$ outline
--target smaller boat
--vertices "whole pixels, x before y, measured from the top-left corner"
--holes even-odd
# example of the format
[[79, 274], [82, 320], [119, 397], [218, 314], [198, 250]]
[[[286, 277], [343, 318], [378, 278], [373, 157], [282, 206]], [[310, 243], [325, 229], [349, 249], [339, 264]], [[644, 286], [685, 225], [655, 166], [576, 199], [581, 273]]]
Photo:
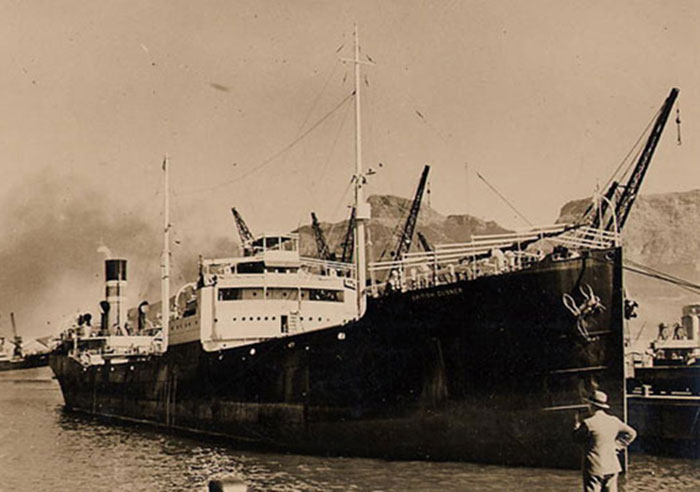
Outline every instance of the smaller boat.
[[700, 303], [684, 306], [682, 320], [672, 328], [660, 323], [657, 339], [652, 341], [647, 351], [636, 358], [633, 369], [633, 375], [627, 379], [627, 404], [630, 424], [639, 431], [638, 447], [646, 452], [694, 458], [700, 457]]
[[[0, 371], [4, 371], [48, 366], [49, 358], [49, 347], [44, 345], [37, 341], [38, 344], [44, 347], [30, 352], [25, 350], [23, 346], [22, 337], [17, 334], [14, 313], [10, 313], [11, 317], [13, 332], [13, 340], [10, 341], [0, 336]], [[15, 348], [10, 348], [11, 344]]]

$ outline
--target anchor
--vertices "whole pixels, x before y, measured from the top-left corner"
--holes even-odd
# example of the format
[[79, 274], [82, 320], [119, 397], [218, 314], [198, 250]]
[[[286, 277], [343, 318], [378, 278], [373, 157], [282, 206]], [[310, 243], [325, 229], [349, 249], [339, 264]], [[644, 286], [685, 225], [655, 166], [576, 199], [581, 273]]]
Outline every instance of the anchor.
[[562, 299], [563, 304], [572, 314], [576, 319], [576, 324], [578, 331], [582, 338], [588, 342], [596, 341], [598, 337], [592, 337], [589, 332], [589, 328], [594, 322], [593, 318], [606, 309], [601, 300], [595, 293], [592, 287], [587, 284], [579, 286], [579, 291], [584, 299], [579, 306], [573, 296], [567, 293], [563, 294]]

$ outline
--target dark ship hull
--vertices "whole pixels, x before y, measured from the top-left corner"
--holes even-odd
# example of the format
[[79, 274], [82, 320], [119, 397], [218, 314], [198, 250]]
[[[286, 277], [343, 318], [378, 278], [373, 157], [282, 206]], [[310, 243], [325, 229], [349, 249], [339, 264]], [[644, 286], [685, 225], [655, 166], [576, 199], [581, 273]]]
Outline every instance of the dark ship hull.
[[630, 424], [637, 429], [639, 435], [634, 449], [649, 453], [690, 458], [700, 458], [700, 365], [693, 366], [663, 366], [635, 368], [635, 376], [628, 381], [628, 408]]
[[[579, 451], [570, 438], [574, 414], [581, 407], [582, 397], [598, 386], [609, 394], [613, 413], [624, 415], [621, 249], [584, 251], [580, 257], [558, 261], [546, 260], [520, 271], [370, 298], [366, 314], [357, 322], [211, 353], [204, 351], [199, 341], [169, 347], [166, 353], [84, 367], [68, 354], [68, 345], [52, 353], [50, 364], [61, 386], [67, 408], [92, 414], [223, 436], [276, 449], [319, 454], [337, 454], [402, 459], [468, 460], [517, 465], [575, 468], [581, 465]], [[561, 302], [565, 293], [582, 303], [581, 288], [589, 285], [606, 307], [588, 322], [589, 340], [579, 333], [575, 317]]]
[[49, 353], [43, 353], [41, 354], [33, 354], [22, 357], [22, 358], [5, 361], [0, 361], [0, 371], [4, 371], [35, 368], [38, 367], [43, 367], [49, 365]]

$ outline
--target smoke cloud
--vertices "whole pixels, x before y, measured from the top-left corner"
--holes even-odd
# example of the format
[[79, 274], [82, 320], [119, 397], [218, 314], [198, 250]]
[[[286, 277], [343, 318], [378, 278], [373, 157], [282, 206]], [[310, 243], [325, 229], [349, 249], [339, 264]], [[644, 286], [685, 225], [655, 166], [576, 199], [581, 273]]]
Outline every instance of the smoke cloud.
[[[104, 184], [87, 182], [85, 178], [62, 176], [51, 170], [30, 178], [7, 194], [0, 203], [0, 223], [4, 232], [0, 239], [0, 336], [11, 334], [10, 311], [15, 313], [19, 332], [26, 338], [55, 334], [78, 312], [98, 312], [97, 304], [104, 297], [104, 249], [118, 258], [126, 258], [128, 279], [127, 296], [130, 306], [136, 306], [141, 299], [160, 300], [160, 271], [162, 240], [162, 219], [160, 201], [155, 198], [148, 210], [139, 210], [127, 200], [105, 193]], [[178, 244], [173, 245], [172, 289], [177, 289], [182, 283], [195, 280], [198, 254], [231, 256], [235, 249], [231, 234], [204, 238], [207, 231], [199, 230], [188, 234], [178, 233]]]

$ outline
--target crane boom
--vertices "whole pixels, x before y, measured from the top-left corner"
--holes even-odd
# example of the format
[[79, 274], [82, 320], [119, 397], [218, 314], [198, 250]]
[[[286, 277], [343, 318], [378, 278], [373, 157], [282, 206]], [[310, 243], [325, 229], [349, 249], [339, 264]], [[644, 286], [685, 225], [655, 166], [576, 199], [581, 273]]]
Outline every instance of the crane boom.
[[239, 213], [235, 207], [231, 209], [231, 210], [234, 217], [241, 241], [244, 248], [248, 246], [253, 242], [254, 238], [242, 217]]
[[402, 233], [394, 250], [394, 258], [398, 260], [406, 253], [409, 251], [412, 242], [422, 198], [425, 188], [430, 168], [430, 166], [426, 165], [423, 170], [410, 210], [409, 214], [406, 220]]
[[354, 233], [356, 214], [356, 208], [354, 205], [351, 210], [351, 214], [343, 243], [342, 242], [343, 249], [342, 251], [341, 262], [350, 263], [352, 260], [352, 255], [354, 247]]
[[321, 228], [317, 217], [315, 213], [311, 212], [312, 223], [312, 227], [314, 234], [315, 239], [318, 253], [320, 259], [327, 261], [334, 261], [334, 256], [331, 252], [326, 241], [325, 236]]
[[616, 205], [617, 226], [619, 230], [622, 230], [630, 211], [639, 191], [644, 177], [647, 171], [654, 153], [679, 91], [677, 88], [672, 88], [670, 93], [666, 100], [650, 134], [643, 151], [639, 158], [634, 170], [622, 192], [621, 196]]
[[[616, 227], [618, 231], [622, 230], [641, 187], [644, 178], [678, 94], [678, 88], [672, 88], [661, 108], [652, 128], [650, 134], [633, 170], [626, 183], [622, 185], [617, 181], [612, 181], [604, 195], [605, 199], [598, 205], [599, 209], [590, 208], [583, 217], [590, 220], [592, 227], [601, 228], [608, 231]], [[610, 203], [615, 208], [608, 214]]]

